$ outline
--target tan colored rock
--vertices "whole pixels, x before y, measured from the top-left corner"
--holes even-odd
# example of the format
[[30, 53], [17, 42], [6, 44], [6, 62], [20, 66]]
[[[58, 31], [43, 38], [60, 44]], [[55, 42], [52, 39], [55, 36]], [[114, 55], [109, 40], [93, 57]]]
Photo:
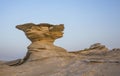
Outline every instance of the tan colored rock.
[[[119, 76], [120, 74], [120, 59], [119, 55], [112, 55], [114, 56], [112, 57], [108, 55], [113, 54], [114, 54], [115, 51], [119, 52], [119, 49], [115, 49], [111, 52], [108, 52], [108, 50], [105, 46], [98, 43], [93, 45], [89, 48], [85, 50], [73, 53], [69, 53], [64, 49], [53, 44], [55, 40], [62, 37], [64, 28], [63, 24], [57, 25], [53, 25], [45, 23], [39, 24], [28, 23], [26, 24], [18, 25], [17, 28], [23, 31], [25, 31], [24, 32], [28, 39], [30, 39], [32, 43], [28, 46], [28, 51], [26, 55], [23, 59], [20, 59], [8, 62], [8, 63], [5, 64], [11, 65], [13, 66], [8, 66], [4, 64], [0, 64], [0, 76]], [[105, 56], [104, 55], [102, 56], [98, 54], [104, 54], [102, 53], [106, 51]], [[87, 55], [83, 55], [85, 54], [89, 54], [89, 56]], [[92, 55], [95, 54], [97, 55]], [[115, 58], [113, 57], [115, 56]], [[119, 56], [119, 60], [118, 58]]]
[[62, 32], [64, 29], [64, 25], [63, 24], [55, 25], [45, 23], [39, 24], [35, 25], [37, 24], [30, 23], [25, 24], [19, 25], [18, 25], [15, 27], [23, 31], [24, 31], [24, 32], [28, 38], [29, 39], [33, 42], [39, 41], [43, 42], [52, 43], [57, 39], [62, 37], [63, 36], [63, 32]]
[[115, 48], [106, 53], [106, 56], [112, 57], [116, 58], [120, 60], [120, 48]]
[[39, 59], [44, 57], [59, 56], [66, 56], [67, 52], [66, 50], [60, 47], [56, 46], [53, 44], [55, 40], [62, 37], [63, 35], [64, 26], [63, 24], [55, 25], [44, 23], [38, 24], [28, 23], [26, 24], [18, 25], [15, 27], [23, 31], [24, 31], [24, 32], [28, 39], [30, 39], [32, 43], [28, 46], [28, 53], [30, 53], [31, 54], [29, 60], [34, 60]]
[[87, 49], [80, 51], [81, 54], [90, 55], [98, 55], [96, 54], [100, 55], [98, 54], [104, 54], [110, 50], [104, 45], [99, 44], [101, 43], [96, 43], [92, 45]]

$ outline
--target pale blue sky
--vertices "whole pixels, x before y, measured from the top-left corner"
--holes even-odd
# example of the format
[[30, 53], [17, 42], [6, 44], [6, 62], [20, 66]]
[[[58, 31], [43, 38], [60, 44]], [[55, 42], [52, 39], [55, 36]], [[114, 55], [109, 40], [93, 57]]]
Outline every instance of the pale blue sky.
[[10, 60], [23, 57], [24, 56], [27, 49], [26, 47], [30, 44], [30, 42], [25, 36], [23, 32], [16, 29], [15, 26], [19, 24], [22, 24], [32, 22], [37, 24], [40, 23], [63, 24], [65, 25], [64, 37], [60, 39], [56, 40], [55, 44], [65, 48], [66, 49], [70, 51], [84, 49], [84, 48], [88, 48], [90, 45], [98, 42], [103, 44], [110, 48], [120, 48], [120, 0], [0, 0], [0, 25], [1, 29], [0, 31], [1, 35], [0, 42], [0, 60]]

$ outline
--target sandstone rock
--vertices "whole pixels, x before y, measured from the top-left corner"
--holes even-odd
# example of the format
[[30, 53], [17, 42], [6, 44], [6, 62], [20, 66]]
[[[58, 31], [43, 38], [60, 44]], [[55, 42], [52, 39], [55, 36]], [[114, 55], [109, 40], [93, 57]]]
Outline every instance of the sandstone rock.
[[29, 60], [34, 60], [39, 59], [44, 57], [59, 56], [66, 56], [67, 52], [66, 50], [60, 47], [56, 46], [53, 44], [55, 40], [62, 37], [63, 35], [64, 26], [63, 24], [55, 25], [50, 24], [46, 23], [37, 24], [37, 25], [32, 23], [28, 23], [26, 24], [18, 25], [15, 27], [23, 31], [24, 31], [24, 32], [28, 39], [30, 39], [32, 43], [28, 46], [28, 53], [31, 53]]
[[10, 66], [16, 65], [20, 65], [21, 61], [21, 59], [16, 59], [18, 60], [9, 61], [4, 64], [6, 64]]
[[101, 45], [100, 43], [96, 43], [92, 45], [87, 49], [80, 51], [81, 54], [90, 55], [99, 55], [97, 54], [101, 55], [99, 54], [104, 54], [110, 50], [106, 47], [104, 46], [106, 45]]
[[89, 49], [100, 49], [105, 48], [105, 45], [101, 45], [101, 43], [96, 43], [92, 45], [91, 45]]
[[24, 32], [28, 38], [29, 39], [33, 42], [40, 41], [42, 42], [43, 40], [43, 42], [52, 43], [57, 39], [62, 37], [63, 36], [63, 32], [62, 32], [64, 29], [64, 25], [62, 24], [57, 25], [55, 26], [56, 25], [46, 24], [48, 23], [37, 24], [37, 25], [32, 23], [28, 23], [26, 24], [18, 25], [15, 27], [23, 31], [24, 31]]
[[[90, 48], [80, 51], [74, 53], [70, 53], [65, 50], [65, 49], [54, 45], [54, 41], [57, 39], [62, 37], [64, 28], [63, 24], [55, 25], [50, 24], [46, 23], [39, 24], [27, 23], [28, 24], [24, 24], [16, 26], [16, 27], [24, 32], [28, 39], [32, 42], [28, 47], [28, 51], [26, 55], [23, 59], [20, 59], [8, 62], [7, 64], [13, 66], [8, 66], [4, 64], [0, 64], [0, 76], [119, 76], [120, 74], [120, 57], [117, 55], [115, 55], [112, 57], [108, 55], [113, 54], [116, 50], [118, 54], [118, 49], [114, 49], [113, 51], [109, 52], [107, 48], [99, 43], [91, 45]], [[107, 52], [102, 56], [99, 54], [103, 54], [103, 52]], [[115, 59], [114, 57], [115, 56]]]
[[110, 51], [113, 51], [120, 52], [120, 48], [115, 48]]
[[119, 59], [120, 61], [120, 48], [115, 48], [106, 53], [106, 56], [110, 57], [114, 58], [112, 57]]

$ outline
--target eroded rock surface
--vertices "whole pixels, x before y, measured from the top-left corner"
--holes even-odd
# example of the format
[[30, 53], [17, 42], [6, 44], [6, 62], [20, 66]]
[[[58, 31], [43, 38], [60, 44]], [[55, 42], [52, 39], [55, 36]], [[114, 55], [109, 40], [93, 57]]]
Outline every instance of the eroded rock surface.
[[102, 55], [108, 52], [109, 50], [106, 46], [99, 43], [96, 43], [90, 46], [90, 47], [80, 51], [81, 54], [88, 55], [100, 55], [101, 54]]
[[[54, 45], [54, 41], [57, 39], [62, 37], [63, 36], [64, 24], [54, 25], [46, 23], [39, 24], [27, 23], [28, 24], [17, 25], [16, 28], [23, 31], [28, 39], [32, 42], [31, 43], [28, 47], [28, 51], [26, 55], [23, 59], [19, 59], [12, 61], [8, 62], [5, 64], [1, 62], [0, 65], [0, 76], [119, 76], [120, 74], [120, 49], [114, 49], [110, 51], [106, 46], [99, 43], [94, 44], [92, 45], [87, 49], [75, 52], [67, 52], [65, 49]], [[9, 65], [11, 66], [8, 66]]]
[[17, 25], [16, 28], [18, 28], [20, 30], [24, 31], [24, 32], [28, 39], [32, 42], [28, 47], [28, 53], [31, 53], [29, 60], [34, 60], [39, 59], [45, 57], [60, 56], [66, 56], [67, 52], [66, 50], [60, 47], [56, 46], [53, 44], [55, 40], [62, 37], [63, 35], [64, 26], [63, 24], [55, 25], [45, 23], [37, 24], [37, 25], [32, 23], [28, 23], [28, 24]]

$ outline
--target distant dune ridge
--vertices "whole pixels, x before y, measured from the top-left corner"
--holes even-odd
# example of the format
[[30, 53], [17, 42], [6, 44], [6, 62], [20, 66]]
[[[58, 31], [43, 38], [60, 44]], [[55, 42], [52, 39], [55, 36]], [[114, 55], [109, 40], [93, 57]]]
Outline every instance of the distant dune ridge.
[[23, 59], [18, 59], [13, 61], [5, 62], [0, 61], [0, 76], [120, 76], [120, 50], [119, 48], [115, 48], [111, 50], [109, 50], [106, 46], [99, 43], [96, 43], [92, 45], [88, 48], [74, 52], [68, 52], [63, 48], [60, 47], [53, 44], [55, 40], [62, 37], [63, 35], [64, 28], [64, 24], [59, 24], [55, 25], [46, 23], [36, 24], [31, 23], [27, 23], [25, 24], [17, 25], [16, 28], [24, 32], [26, 36], [31, 42], [31, 43], [28, 47], [28, 51]]

